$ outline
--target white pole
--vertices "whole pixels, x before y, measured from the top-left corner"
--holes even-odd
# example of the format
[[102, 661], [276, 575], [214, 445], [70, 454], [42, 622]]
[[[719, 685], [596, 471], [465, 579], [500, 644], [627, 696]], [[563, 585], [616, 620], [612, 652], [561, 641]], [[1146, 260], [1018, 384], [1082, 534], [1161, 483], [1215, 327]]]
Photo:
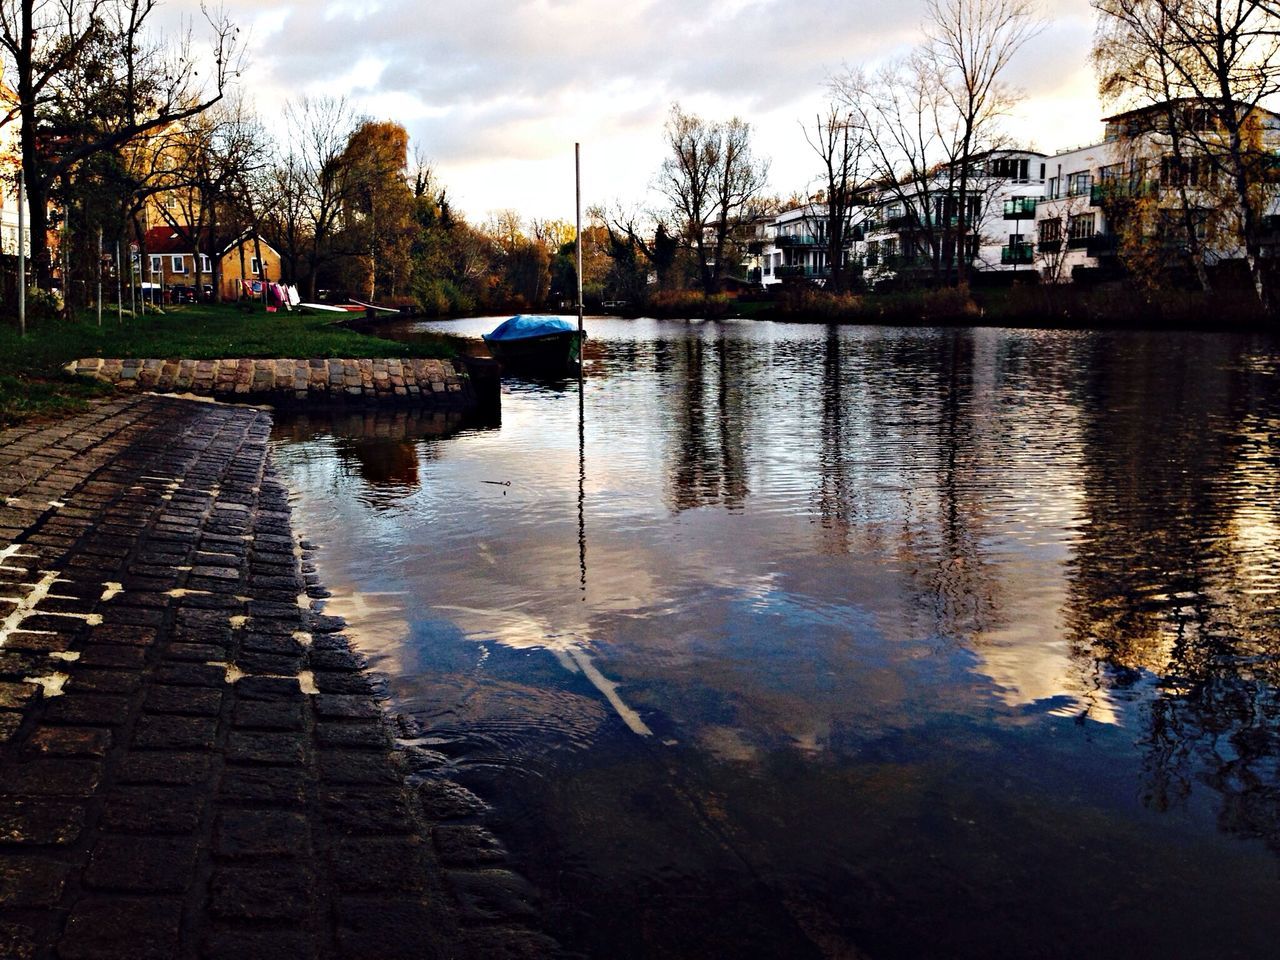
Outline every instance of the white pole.
[[103, 231], [100, 225], [98, 229], [97, 283], [96, 304], [97, 324], [100, 328], [102, 324], [102, 285], [103, 243]]
[[115, 245], [115, 259], [114, 263], [117, 282], [117, 320], [119, 326], [123, 321], [122, 286], [122, 280], [121, 271], [122, 267], [121, 258], [121, 244], [118, 238]]
[[[582, 272], [583, 268], [582, 244], [581, 209], [580, 152], [580, 144], [575, 142], [575, 161], [576, 253], [577, 297], [577, 309], [578, 329], [580, 336], [579, 352], [582, 350], [581, 337], [584, 329], [583, 284]], [[579, 358], [581, 364], [581, 353]]]
[[24, 171], [19, 169], [18, 198], [18, 311], [21, 336], [25, 336], [26, 328], [26, 204], [25, 178]]

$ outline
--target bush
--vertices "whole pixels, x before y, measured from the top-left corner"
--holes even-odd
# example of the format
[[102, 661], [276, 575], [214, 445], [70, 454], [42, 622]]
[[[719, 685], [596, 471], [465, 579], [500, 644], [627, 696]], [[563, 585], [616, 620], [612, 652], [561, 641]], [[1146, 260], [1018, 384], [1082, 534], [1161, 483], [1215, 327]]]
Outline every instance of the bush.
[[647, 305], [649, 313], [655, 318], [706, 319], [723, 319], [735, 314], [735, 299], [726, 294], [707, 295], [699, 291], [678, 290], [676, 291], [659, 291], [650, 297]]

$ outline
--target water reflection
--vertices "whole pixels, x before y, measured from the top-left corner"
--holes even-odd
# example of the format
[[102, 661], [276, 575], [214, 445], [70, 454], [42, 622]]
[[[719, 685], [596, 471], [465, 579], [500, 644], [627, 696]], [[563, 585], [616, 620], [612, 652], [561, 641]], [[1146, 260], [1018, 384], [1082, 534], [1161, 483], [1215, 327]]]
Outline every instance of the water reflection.
[[1136, 942], [1154, 956], [1205, 957], [1264, 955], [1280, 932], [1272, 904], [1280, 892], [1280, 748], [1277, 658], [1280, 654], [1280, 413], [1275, 342], [1247, 337], [964, 330], [930, 331], [590, 320], [583, 386], [508, 382], [502, 429], [406, 440], [413, 452], [354, 453], [379, 427], [280, 427], [277, 456], [299, 498], [299, 523], [317, 540], [325, 582], [342, 596], [395, 598], [352, 617], [358, 641], [371, 646], [398, 705], [418, 716], [458, 777], [498, 804], [498, 830], [548, 897], [557, 934], [588, 955], [627, 957], [1131, 956]]

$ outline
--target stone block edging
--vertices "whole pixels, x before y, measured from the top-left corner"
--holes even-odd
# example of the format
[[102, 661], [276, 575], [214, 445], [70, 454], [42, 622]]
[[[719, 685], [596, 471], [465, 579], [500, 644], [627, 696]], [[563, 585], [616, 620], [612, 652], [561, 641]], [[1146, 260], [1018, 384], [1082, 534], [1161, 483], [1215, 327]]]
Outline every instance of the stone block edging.
[[65, 369], [77, 375], [90, 377], [122, 389], [183, 393], [227, 399], [261, 399], [278, 403], [315, 401], [334, 402], [389, 402], [422, 403], [442, 407], [467, 407], [476, 404], [476, 394], [469, 375], [462, 363], [449, 360], [406, 358], [352, 359], [313, 358], [309, 359], [116, 359], [88, 358], [71, 362]]

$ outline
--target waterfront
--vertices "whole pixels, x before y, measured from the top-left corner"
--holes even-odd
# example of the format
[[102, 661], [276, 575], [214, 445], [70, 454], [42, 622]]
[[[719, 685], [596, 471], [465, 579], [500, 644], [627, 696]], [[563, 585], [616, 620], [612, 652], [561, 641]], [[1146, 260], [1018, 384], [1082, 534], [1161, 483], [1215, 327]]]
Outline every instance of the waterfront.
[[[1280, 580], [1280, 396], [1274, 340], [1242, 336], [804, 327], [744, 322], [711, 324], [590, 319], [582, 408], [576, 383], [509, 383], [500, 423], [469, 424], [397, 415], [278, 421], [274, 452], [332, 603], [387, 684], [393, 707], [422, 724], [416, 744], [447, 758], [442, 768], [494, 805], [491, 825], [544, 896], [552, 931], [570, 948], [611, 957], [1077, 956], [1262, 956], [1280, 933], [1272, 905], [1280, 891], [1280, 775], [1275, 727]], [[494, 320], [434, 324], [434, 329], [477, 335]]]

